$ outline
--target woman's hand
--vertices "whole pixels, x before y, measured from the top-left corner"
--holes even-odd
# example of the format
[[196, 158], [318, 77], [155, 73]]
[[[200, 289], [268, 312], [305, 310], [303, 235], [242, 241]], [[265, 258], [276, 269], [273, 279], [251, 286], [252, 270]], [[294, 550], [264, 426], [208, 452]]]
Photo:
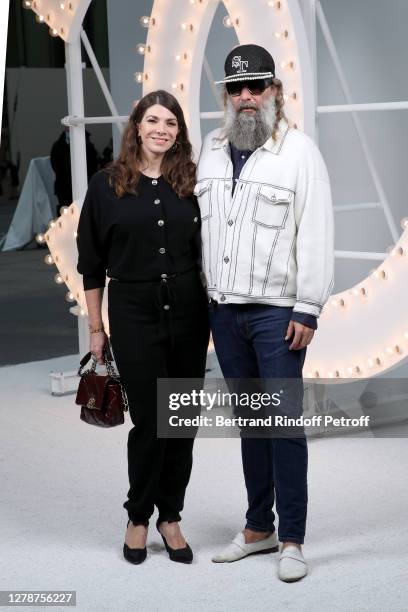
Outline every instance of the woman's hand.
[[105, 345], [108, 341], [108, 337], [104, 330], [96, 333], [90, 333], [90, 351], [95, 355], [98, 364], [102, 365], [104, 364], [103, 355], [103, 349]]

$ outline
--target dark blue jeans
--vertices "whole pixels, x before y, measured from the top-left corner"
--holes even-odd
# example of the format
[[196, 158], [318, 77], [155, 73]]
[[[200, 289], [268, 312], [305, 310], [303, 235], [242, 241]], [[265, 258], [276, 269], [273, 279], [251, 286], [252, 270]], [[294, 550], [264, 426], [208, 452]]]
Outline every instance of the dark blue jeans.
[[[273, 506], [276, 499], [276, 509], [279, 519], [278, 535], [280, 541], [292, 541], [303, 545], [305, 533], [307, 509], [307, 472], [308, 454], [306, 437], [260, 438], [240, 437], [244, 475], [248, 497], [247, 528], [262, 532], [275, 530]], [[253, 304], [240, 304], [218, 305], [210, 303], [210, 321], [215, 349], [225, 379], [241, 378], [280, 379], [301, 378], [307, 348], [299, 350], [288, 350], [292, 339], [284, 341], [293, 308]]]

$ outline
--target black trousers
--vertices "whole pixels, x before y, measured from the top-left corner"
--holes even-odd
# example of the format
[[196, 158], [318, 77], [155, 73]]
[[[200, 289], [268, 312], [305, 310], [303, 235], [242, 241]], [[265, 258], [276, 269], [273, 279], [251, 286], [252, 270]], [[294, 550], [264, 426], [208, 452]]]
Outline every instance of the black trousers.
[[128, 467], [129, 485], [128, 498], [123, 505], [134, 524], [147, 524], [154, 510], [154, 506], [158, 507], [160, 521], [179, 521], [192, 468], [193, 438], [164, 439], [157, 437], [157, 421], [156, 390], [157, 378], [175, 377], [180, 378], [204, 378], [209, 334], [207, 300], [197, 269], [161, 282], [134, 283], [111, 280], [108, 286], [108, 310], [111, 344], [115, 361], [129, 400], [129, 411], [133, 426], [128, 435]]

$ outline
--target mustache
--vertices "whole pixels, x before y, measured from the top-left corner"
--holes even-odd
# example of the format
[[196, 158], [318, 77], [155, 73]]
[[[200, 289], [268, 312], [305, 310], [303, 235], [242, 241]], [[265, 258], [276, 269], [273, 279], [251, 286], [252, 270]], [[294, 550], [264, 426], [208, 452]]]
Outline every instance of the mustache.
[[258, 110], [258, 106], [254, 103], [251, 103], [247, 102], [245, 103], [241, 103], [238, 108], [238, 112], [239, 112], [246, 109]]

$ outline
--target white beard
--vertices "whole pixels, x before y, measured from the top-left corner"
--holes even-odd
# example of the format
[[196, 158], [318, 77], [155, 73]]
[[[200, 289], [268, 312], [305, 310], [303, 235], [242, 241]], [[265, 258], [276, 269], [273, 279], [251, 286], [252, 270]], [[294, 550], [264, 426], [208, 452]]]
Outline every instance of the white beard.
[[239, 150], [247, 150], [254, 151], [265, 143], [271, 136], [276, 117], [276, 111], [275, 98], [271, 97], [264, 101], [262, 105], [258, 108], [252, 103], [243, 103], [240, 108], [254, 108], [257, 112], [253, 115], [234, 109], [228, 96], [225, 117], [224, 130], [226, 138]]

